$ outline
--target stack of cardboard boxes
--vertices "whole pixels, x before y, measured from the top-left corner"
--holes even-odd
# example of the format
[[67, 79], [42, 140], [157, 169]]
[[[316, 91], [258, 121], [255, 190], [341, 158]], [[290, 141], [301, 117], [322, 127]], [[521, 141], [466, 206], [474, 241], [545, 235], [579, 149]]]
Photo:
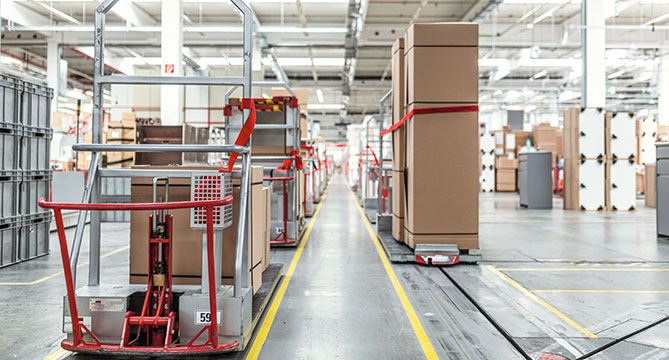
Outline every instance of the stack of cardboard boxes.
[[496, 168], [495, 177], [495, 190], [499, 192], [515, 192], [517, 189], [517, 176], [518, 162], [517, 158], [510, 158], [506, 156], [497, 156], [495, 167]]
[[[392, 224], [392, 232], [393, 236], [397, 241], [404, 242], [404, 223], [406, 208], [406, 186], [405, 171], [406, 163], [406, 125], [403, 125], [393, 132], [393, 152], [392, 175], [392, 211], [393, 215]], [[394, 43], [392, 49], [392, 87], [393, 91], [392, 96], [392, 123], [395, 124], [401, 120], [404, 115], [405, 99], [404, 92], [404, 38], [399, 38]]]
[[552, 152], [552, 159], [553, 165], [557, 163], [562, 152], [562, 132], [559, 128], [551, 127], [548, 123], [544, 123], [534, 127], [531, 134], [533, 146], [539, 150]]
[[[109, 122], [105, 131], [106, 139], [106, 143], [111, 144], [135, 144], [135, 113], [123, 113], [121, 121], [111, 121]], [[134, 154], [133, 152], [106, 152], [107, 163], [107, 167], [112, 168], [131, 168], [133, 164]]]
[[[251, 200], [252, 212], [250, 221], [252, 229], [249, 259], [250, 284], [253, 288], [256, 293], [262, 284], [262, 272], [269, 266], [270, 234], [270, 188], [263, 188], [263, 166], [254, 166], [251, 170]], [[176, 209], [169, 212], [173, 217], [173, 258], [172, 262], [173, 284], [181, 284], [197, 285], [201, 284], [203, 231], [190, 228], [190, 209]], [[152, 211], [135, 211], [131, 213], [130, 228], [130, 284], [147, 283], [148, 255], [149, 217]], [[233, 179], [233, 221], [229, 227], [223, 230], [222, 243], [222, 284], [229, 285], [233, 283], [240, 192], [240, 179]], [[131, 203], [153, 202], [152, 179], [132, 179], [131, 192]], [[190, 179], [171, 179], [169, 187], [169, 201], [190, 201]], [[207, 166], [203, 167], [172, 166], [164, 167], [151, 166], [151, 170], [160, 169], [216, 170], [220, 168]], [[159, 195], [163, 194], [164, 188], [159, 187]], [[142, 165], [135, 168], [144, 168]]]
[[[417, 244], [456, 244], [461, 249], [478, 249], [478, 243], [478, 125], [478, 112], [452, 112], [415, 115], [404, 124], [406, 135], [406, 163], [404, 168], [406, 207], [404, 217], [404, 242], [414, 249]], [[409, 28], [404, 39], [404, 90], [405, 107], [403, 115], [415, 109], [441, 107], [474, 105], [478, 104], [478, 25], [473, 23], [437, 23], [433, 24], [413, 24]], [[393, 178], [402, 178], [401, 169], [393, 173]]]

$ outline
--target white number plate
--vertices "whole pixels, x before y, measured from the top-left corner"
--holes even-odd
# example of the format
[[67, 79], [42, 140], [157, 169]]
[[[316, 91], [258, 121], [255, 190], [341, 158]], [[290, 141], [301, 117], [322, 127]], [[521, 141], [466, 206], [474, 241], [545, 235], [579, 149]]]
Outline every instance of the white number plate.
[[[195, 325], [203, 325], [210, 324], [211, 322], [211, 315], [209, 311], [207, 310], [196, 310], [195, 313]], [[221, 325], [221, 315], [220, 311], [217, 311], [217, 325]]]
[[281, 233], [284, 232], [284, 228], [282, 227], [276, 227], [276, 231], [277, 233]]

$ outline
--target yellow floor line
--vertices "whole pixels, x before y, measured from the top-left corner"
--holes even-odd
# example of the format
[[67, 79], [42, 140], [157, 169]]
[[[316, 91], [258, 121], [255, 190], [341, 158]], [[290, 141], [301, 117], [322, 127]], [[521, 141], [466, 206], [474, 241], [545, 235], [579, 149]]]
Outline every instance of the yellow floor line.
[[498, 269], [491, 265], [486, 265], [487, 268], [525, 295], [533, 300], [582, 333], [592, 339], [597, 339], [597, 336], [560, 311], [537, 296], [509, 277]]
[[582, 268], [496, 268], [501, 271], [536, 272], [549, 272], [553, 271], [558, 272], [567, 272], [572, 271], [589, 272], [668, 272], [669, 269], [638, 268], [586, 268], [580, 267]]
[[59, 359], [63, 356], [70, 353], [61, 348], [59, 348], [59, 349], [50, 354], [43, 358], [43, 360], [55, 360]]
[[669, 291], [665, 290], [587, 290], [551, 289], [547, 289], [545, 290], [530, 290], [530, 292], [535, 293], [610, 293], [633, 294], [669, 294]]
[[[0, 282], [0, 286], [26, 286], [35, 285], [43, 282], [63, 274], [63, 270], [58, 272], [31, 282]], [[100, 257], [101, 260], [105, 258], [125, 250], [129, 249], [129, 245], [127, 245], [112, 251]], [[88, 265], [89, 261], [85, 262], [77, 265], [77, 269], [78, 268]]]
[[310, 223], [285, 275], [283, 280], [267, 313], [264, 320], [248, 353], [245, 359], [257, 359], [263, 347], [273, 323], [280, 305], [290, 282], [298, 262], [302, 254], [304, 248], [308, 240], [318, 215], [324, 202], [328, 189], [327, 186], [312, 217]]
[[427, 359], [439, 359], [419, 320], [412, 305], [409, 300], [391, 266], [388, 259], [376, 238], [376, 236], [363, 211], [353, 191], [349, 188], [359, 213], [375, 246], [382, 263], [403, 307], [415, 334]]

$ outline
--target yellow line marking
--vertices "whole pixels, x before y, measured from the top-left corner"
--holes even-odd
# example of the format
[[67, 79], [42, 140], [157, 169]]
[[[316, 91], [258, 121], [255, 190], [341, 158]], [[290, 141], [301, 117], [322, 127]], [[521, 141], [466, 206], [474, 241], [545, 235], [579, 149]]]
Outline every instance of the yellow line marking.
[[604, 293], [641, 294], [669, 294], [669, 291], [663, 290], [571, 290], [563, 289], [565, 290], [557, 289], [549, 289], [545, 290], [529, 290], [533, 293]]
[[294, 272], [298, 262], [301, 257], [304, 248], [309, 238], [318, 215], [324, 202], [329, 186], [329, 184], [321, 198], [321, 200], [312, 217], [310, 223], [298, 248], [294, 256], [287, 272], [280, 286], [261, 326], [251, 347], [245, 359], [257, 359], [267, 338], [278, 310]]
[[[59, 271], [59, 272], [52, 274], [31, 282], [0, 282], [0, 286], [26, 286], [35, 285], [43, 282], [63, 274], [63, 271]], [[127, 245], [112, 251], [100, 257], [101, 260], [105, 258], [125, 250], [129, 249], [129, 245]], [[85, 262], [77, 265], [77, 269], [78, 268], [88, 265], [89, 261]]]
[[378, 241], [375, 234], [352, 190], [349, 188], [359, 213], [377, 250], [379, 256], [390, 280], [396, 292], [410, 322], [417, 338], [427, 359], [439, 359], [419, 320], [412, 305], [409, 300], [393, 270], [385, 253]]
[[592, 339], [597, 339], [597, 336], [560, 311], [537, 296], [512, 279], [495, 267], [490, 265], [486, 265], [487, 268], [522, 293], [536, 302], [573, 327], [585, 335]]
[[[504, 271], [516, 271], [520, 272], [524, 271], [531, 272], [546, 272], [555, 271], [559, 272], [570, 271], [576, 271], [585, 272], [589, 271], [594, 272], [668, 272], [669, 269], [638, 268], [584, 268], [579, 268], [497, 268], [497, 270]], [[576, 266], [584, 266], [587, 264], [580, 265], [580, 264]]]
[[50, 354], [43, 358], [43, 360], [54, 360], [62, 358], [60, 357], [62, 356], [68, 353], [68, 352], [61, 348], [59, 348], [59, 349]]

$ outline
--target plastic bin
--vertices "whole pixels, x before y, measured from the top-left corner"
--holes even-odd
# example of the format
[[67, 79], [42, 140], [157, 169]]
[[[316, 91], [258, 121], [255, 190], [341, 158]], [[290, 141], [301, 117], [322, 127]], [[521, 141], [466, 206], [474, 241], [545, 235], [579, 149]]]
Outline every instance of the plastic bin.
[[22, 124], [27, 127], [46, 129], [50, 129], [51, 103], [53, 96], [53, 90], [45, 86], [24, 82], [24, 85], [21, 100], [21, 112], [20, 116]]
[[0, 122], [0, 170], [19, 170], [19, 154], [21, 142], [21, 137], [23, 134], [23, 128], [19, 123]]
[[23, 261], [49, 254], [49, 230], [51, 218], [51, 213], [43, 213], [41, 214], [25, 216], [19, 232], [18, 260]]
[[19, 234], [21, 222], [15, 222], [9, 222], [4, 224], [0, 224], [0, 268], [14, 264], [20, 261], [18, 257], [18, 251], [19, 247], [18, 243], [19, 239]]
[[52, 174], [50, 170], [33, 170], [33, 171], [24, 171], [20, 188], [20, 201], [19, 208], [20, 214], [24, 216], [29, 215], [48, 213], [50, 212], [39, 207], [38, 200], [42, 198], [49, 200], [50, 198], [50, 186], [52, 178]]

